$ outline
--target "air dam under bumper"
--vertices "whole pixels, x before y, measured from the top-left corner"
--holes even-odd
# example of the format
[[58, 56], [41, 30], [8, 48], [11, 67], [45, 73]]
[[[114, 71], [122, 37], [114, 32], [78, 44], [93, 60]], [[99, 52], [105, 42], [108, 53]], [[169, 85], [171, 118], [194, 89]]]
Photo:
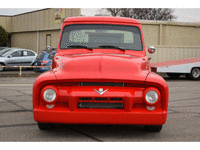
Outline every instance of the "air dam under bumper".
[[153, 111], [149, 111], [145, 108], [141, 108], [135, 109], [129, 112], [127, 112], [123, 110], [119, 110], [115, 109], [116, 110], [98, 109], [83, 109], [85, 110], [78, 109], [74, 111], [70, 111], [69, 109], [62, 110], [59, 108], [48, 109], [43, 107], [39, 107], [36, 109], [34, 109], [34, 117], [35, 121], [45, 123], [54, 123], [75, 124], [116, 124], [137, 125], [161, 125], [165, 123], [166, 121], [167, 116], [167, 112], [164, 111], [160, 108], [158, 108]]

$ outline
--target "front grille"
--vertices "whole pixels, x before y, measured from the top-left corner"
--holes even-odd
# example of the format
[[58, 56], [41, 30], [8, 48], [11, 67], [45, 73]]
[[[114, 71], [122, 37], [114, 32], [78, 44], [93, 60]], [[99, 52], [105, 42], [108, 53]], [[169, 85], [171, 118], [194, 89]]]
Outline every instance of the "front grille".
[[79, 100], [82, 101], [88, 101], [86, 100], [91, 101], [94, 99], [94, 101], [108, 101], [106, 102], [113, 101], [120, 101], [120, 102], [124, 99], [122, 98], [113, 98], [99, 97], [94, 98], [90, 97], [80, 97]]
[[78, 102], [78, 107], [81, 108], [99, 108], [114, 109], [122, 109], [123, 107], [123, 103], [96, 103], [84, 102], [80, 102], [79, 104]]
[[108, 82], [101, 82], [103, 83], [99, 82], [81, 82], [80, 81], [79, 86], [113, 86], [124, 87], [125, 84], [124, 83], [120, 83]]
[[82, 101], [87, 100], [92, 100], [92, 98], [90, 97], [80, 97], [79, 100], [84, 100]]
[[123, 98], [117, 98], [101, 97], [79, 97], [78, 109], [79, 108], [98, 108], [113, 109], [123, 109], [123, 101], [122, 103]]
[[110, 98], [110, 101], [122, 101], [122, 98]]
[[95, 101], [107, 101], [107, 98], [95, 98]]

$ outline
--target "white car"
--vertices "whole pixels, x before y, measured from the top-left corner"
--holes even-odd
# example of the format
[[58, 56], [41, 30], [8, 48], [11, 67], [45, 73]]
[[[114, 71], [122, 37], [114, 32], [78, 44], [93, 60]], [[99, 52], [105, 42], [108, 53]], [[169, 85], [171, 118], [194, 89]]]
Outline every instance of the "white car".
[[34, 51], [26, 49], [16, 48], [6, 48], [0, 51], [0, 71], [3, 71], [4, 69], [5, 68], [1, 66], [32, 66], [34, 62], [36, 57], [37, 57], [37, 53], [34, 52]]

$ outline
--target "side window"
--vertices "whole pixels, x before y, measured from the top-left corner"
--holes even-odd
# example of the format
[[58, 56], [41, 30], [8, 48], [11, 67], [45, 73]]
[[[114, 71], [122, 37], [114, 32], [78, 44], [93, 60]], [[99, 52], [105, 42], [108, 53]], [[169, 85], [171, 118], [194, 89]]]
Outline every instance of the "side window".
[[17, 51], [13, 53], [10, 55], [13, 57], [21, 57], [22, 55], [22, 51]]
[[35, 54], [33, 52], [29, 51], [27, 51], [28, 56], [35, 56]]
[[23, 52], [23, 56], [28, 56], [27, 50], [26, 50], [24, 51]]
[[24, 52], [23, 50], [23, 55], [24, 57], [29, 56], [35, 56], [35, 54], [33, 52], [25, 50]]

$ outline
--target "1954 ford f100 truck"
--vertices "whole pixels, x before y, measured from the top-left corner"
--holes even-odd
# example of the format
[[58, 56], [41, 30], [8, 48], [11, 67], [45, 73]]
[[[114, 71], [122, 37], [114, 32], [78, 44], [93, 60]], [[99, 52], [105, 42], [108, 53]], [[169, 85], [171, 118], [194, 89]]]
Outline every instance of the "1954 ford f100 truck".
[[[33, 87], [33, 106], [34, 120], [38, 123], [38, 127], [43, 130], [54, 128], [55, 123], [74, 124], [113, 124], [136, 125], [144, 125], [144, 129], [151, 131], [158, 132], [162, 130], [162, 125], [166, 123], [168, 104], [168, 86], [164, 79], [151, 71], [149, 59], [146, 54], [141, 24], [136, 20], [130, 18], [112, 17], [101, 17], [78, 17], [68, 18], [63, 22], [56, 54], [52, 61], [52, 69], [40, 75], [35, 81]], [[148, 50], [150, 54], [155, 51], [154, 47], [150, 47]]]

